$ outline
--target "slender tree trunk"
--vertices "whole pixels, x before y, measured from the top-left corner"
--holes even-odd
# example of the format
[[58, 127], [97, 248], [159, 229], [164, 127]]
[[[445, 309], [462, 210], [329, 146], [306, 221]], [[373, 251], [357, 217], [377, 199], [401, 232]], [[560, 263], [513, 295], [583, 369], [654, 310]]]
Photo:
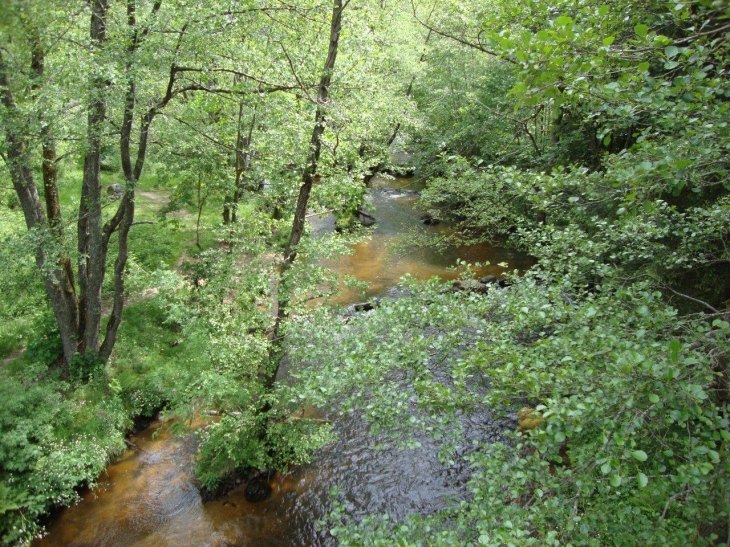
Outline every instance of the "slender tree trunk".
[[[51, 128], [43, 123], [42, 136], [43, 163], [42, 170], [48, 218], [44, 212], [34, 179], [28, 144], [18, 126], [19, 118], [17, 106], [10, 88], [7, 67], [0, 49], [0, 99], [6, 110], [5, 136], [7, 153], [7, 163], [14, 188], [21, 204], [28, 230], [37, 232], [39, 241], [34, 250], [35, 257], [61, 336], [64, 359], [68, 362], [77, 351], [78, 339], [78, 311], [72, 270], [70, 261], [63, 251], [59, 252], [57, 246], [62, 245], [62, 227], [56, 180], [56, 153]], [[44, 53], [39, 40], [35, 38], [32, 45], [32, 55], [31, 70], [34, 78], [33, 91], [37, 91], [41, 85], [44, 67]], [[53, 261], [57, 257], [55, 267], [50, 267], [49, 261]]]
[[236, 221], [236, 213], [239, 196], [238, 190], [242, 173], [243, 137], [242, 123], [244, 103], [240, 100], [237, 118], [237, 130], [235, 150], [235, 158], [234, 162], [235, 178], [233, 193], [226, 196], [223, 211], [223, 221], [225, 225]]
[[343, 5], [342, 0], [334, 0], [334, 4], [330, 32], [330, 41], [327, 58], [319, 83], [317, 99], [317, 108], [315, 114], [314, 125], [310, 142], [310, 155], [304, 170], [295, 213], [289, 240], [284, 255], [284, 267], [288, 269], [296, 257], [296, 249], [301, 239], [303, 233], [308, 203], [321, 152], [322, 145], [321, 141], [325, 128], [326, 109], [328, 105], [331, 79], [338, 51]]
[[[59, 329], [66, 363], [78, 349], [78, 304], [72, 263], [65, 250], [65, 241], [57, 180], [57, 155], [54, 136], [50, 124], [41, 120], [42, 173], [47, 220], [52, 242], [58, 249], [57, 270], [53, 276], [58, 283], [53, 292], [56, 303], [52, 305]], [[45, 65], [45, 54], [38, 36], [33, 36], [32, 69], [36, 81], [33, 87], [34, 91], [41, 88]]]
[[200, 226], [203, 209], [208, 196], [208, 190], [204, 195], [202, 192], [202, 177], [198, 173], [197, 186], [197, 207], [196, 230], [196, 245], [200, 251], [202, 247], [200, 243]]
[[[310, 154], [305, 167], [289, 239], [283, 258], [279, 273], [279, 282], [288, 271], [297, 256], [297, 247], [301, 240], [306, 220], [307, 207], [320, 157], [322, 145], [321, 141], [325, 128], [325, 121], [332, 75], [338, 51], [343, 11], [350, 1], [333, 0], [329, 45], [327, 58], [320, 79], [317, 97], [317, 104], [310, 144]], [[289, 298], [285, 290], [281, 290], [280, 281], [277, 288], [277, 309], [275, 323], [272, 334], [274, 348], [272, 356], [273, 366], [265, 377], [264, 383], [267, 390], [273, 389], [280, 364], [279, 347], [281, 324], [288, 314]]]
[[[132, 166], [130, 146], [136, 101], [136, 85], [132, 70], [139, 45], [140, 36], [144, 37], [149, 31], [149, 26], [140, 33], [136, 23], [136, 7], [135, 0], [127, 0], [127, 21], [130, 34], [130, 44], [127, 50], [126, 72], [127, 76], [127, 89], [125, 95], [124, 110], [120, 140], [120, 150], [122, 165], [126, 183], [125, 194], [115, 215], [103, 226], [103, 238], [104, 260], [108, 251], [109, 241], [114, 233], [118, 233], [118, 251], [114, 268], [114, 286], [112, 312], [107, 323], [104, 340], [99, 351], [100, 358], [104, 360], [108, 359], [115, 345], [124, 307], [125, 285], [124, 275], [129, 253], [129, 233], [134, 220], [136, 184], [141, 176], [145, 162], [150, 127], [158, 108], [152, 107], [141, 120], [139, 141], [134, 168]], [[151, 16], [155, 16], [160, 8], [162, 0], [156, 0], [151, 9]], [[171, 91], [168, 85], [167, 98]]]
[[[401, 126], [402, 125], [398, 122], [394, 128], [394, 129], [387, 141], [387, 146], [391, 146], [397, 137]], [[425, 39], [422, 53], [419, 59], [419, 64], [425, 60], [426, 52], [426, 47], [428, 44], [432, 35], [432, 31], [430, 28]], [[412, 96], [413, 88], [416, 79], [415, 74], [411, 79], [409, 83], [408, 87], [406, 91], [406, 98], [410, 98]]]
[[225, 224], [237, 222], [237, 211], [239, 202], [243, 194], [245, 177], [251, 166], [251, 146], [253, 134], [257, 118], [258, 102], [254, 106], [253, 111], [247, 132], [244, 134], [243, 117], [244, 102], [242, 100], [239, 104], [239, 108], [237, 120], [237, 133], [235, 149], [235, 181], [233, 194], [227, 197], [224, 205], [223, 214], [223, 219]]

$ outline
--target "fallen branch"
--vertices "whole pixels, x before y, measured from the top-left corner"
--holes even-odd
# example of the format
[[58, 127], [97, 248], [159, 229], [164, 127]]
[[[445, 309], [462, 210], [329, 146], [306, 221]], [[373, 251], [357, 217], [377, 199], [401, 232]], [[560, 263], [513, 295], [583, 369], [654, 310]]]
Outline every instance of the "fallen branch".
[[668, 290], [677, 295], [685, 298], [700, 304], [709, 309], [716, 314], [723, 314], [721, 312], [706, 302], [701, 300], [685, 294], [677, 291], [670, 287], [666, 285], [665, 286]]
[[319, 423], [323, 423], [332, 424], [331, 420], [309, 417], [297, 416], [291, 415], [286, 418], [292, 420], [306, 420]]
[[152, 455], [152, 453], [142, 448], [136, 444], [132, 442], [127, 439], [123, 440], [126, 444], [134, 449], [144, 452], [148, 454]]
[[333, 210], [328, 210], [323, 212], [317, 213], [313, 213], [305, 216], [305, 218], [307, 218], [321, 216], [340, 210], [338, 209], [331, 209]]

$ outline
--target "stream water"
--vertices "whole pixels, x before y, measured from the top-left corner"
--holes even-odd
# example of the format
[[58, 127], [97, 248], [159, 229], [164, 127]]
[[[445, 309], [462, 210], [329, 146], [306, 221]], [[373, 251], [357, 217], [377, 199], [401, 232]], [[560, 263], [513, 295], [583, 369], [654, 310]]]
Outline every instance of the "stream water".
[[[438, 444], [426, 438], [418, 450], [376, 449], [365, 422], [356, 415], [334, 416], [338, 440], [323, 449], [311, 464], [271, 478], [272, 498], [254, 505], [244, 499], [244, 483], [219, 500], [203, 503], [195, 486], [193, 474], [195, 439], [174, 437], [160, 421], [129, 439], [130, 449], [100, 476], [97, 487], [83, 493], [81, 503], [62, 511], [48, 527], [48, 536], [32, 544], [37, 547], [64, 546], [86, 547], [201, 546], [304, 547], [337, 545], [325, 527], [317, 524], [330, 510], [330, 489], [337, 485], [348, 512], [356, 517], [368, 513], [387, 513], [396, 520], [414, 512], [427, 513], [441, 509], [451, 498], [463, 496], [468, 470], [463, 464], [445, 470], [437, 460]], [[414, 205], [419, 189], [413, 179], [393, 179], [375, 178], [369, 196], [377, 222], [371, 238], [355, 246], [353, 254], [328, 264], [340, 273], [352, 275], [368, 284], [367, 296], [387, 296], [404, 273], [423, 280], [435, 276], [454, 278], [457, 274], [449, 269], [459, 258], [468, 262], [508, 262], [511, 268], [523, 270], [531, 265], [528, 258], [488, 245], [467, 246], [447, 253], [410, 246], [414, 230], [448, 231], [448, 226], [423, 227]], [[486, 410], [483, 414], [463, 418], [469, 435], [480, 440], [498, 437], [506, 423], [496, 423]], [[333, 229], [334, 219], [325, 217], [312, 221], [315, 234]], [[361, 294], [344, 292], [339, 303], [360, 301]], [[480, 268], [478, 275], [503, 273], [500, 267], [493, 265]]]

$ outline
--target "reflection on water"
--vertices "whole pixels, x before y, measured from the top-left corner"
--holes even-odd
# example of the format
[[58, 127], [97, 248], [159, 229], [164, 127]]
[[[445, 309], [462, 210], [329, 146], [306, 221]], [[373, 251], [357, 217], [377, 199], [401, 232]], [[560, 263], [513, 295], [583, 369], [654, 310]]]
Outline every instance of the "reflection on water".
[[[49, 536], [34, 543], [37, 547], [66, 546], [85, 547], [236, 546], [275, 547], [336, 545], [335, 540], [316, 523], [328, 514], [330, 488], [340, 486], [341, 498], [350, 514], [387, 513], [396, 520], [414, 512], [429, 513], [444, 507], [450, 498], [462, 496], [467, 470], [462, 458], [461, 464], [444, 470], [437, 459], [438, 444], [427, 437], [420, 440], [423, 446], [416, 451], [390, 449], [372, 450], [373, 440], [364, 421], [356, 415], [332, 416], [339, 439], [323, 449], [312, 464], [294, 469], [289, 475], [277, 474], [272, 480], [273, 497], [255, 505], [245, 501], [243, 484], [219, 500], [202, 504], [193, 477], [195, 438], [174, 438], [159, 422], [129, 440], [132, 447], [100, 477], [97, 489], [86, 492], [78, 505], [64, 510], [49, 527]], [[413, 179], [375, 180], [370, 195], [378, 222], [371, 239], [354, 247], [354, 254], [331, 264], [338, 271], [371, 283], [369, 295], [382, 295], [407, 273], [421, 279], [433, 277], [453, 278], [455, 273], [447, 269], [459, 258], [471, 262], [509, 262], [511, 268], [523, 269], [531, 264], [525, 258], [485, 245], [475, 245], [444, 254], [408, 245], [409, 231], [422, 227], [418, 212], [413, 209], [416, 192]], [[461, 418], [470, 439], [481, 440], [498, 437], [501, 429], [486, 411], [480, 415]], [[314, 226], [315, 232], [331, 229], [332, 219], [322, 219]], [[500, 274], [502, 269], [494, 265], [483, 268], [478, 274]], [[346, 293], [339, 301], [343, 303], [356, 301], [360, 296]], [[443, 230], [443, 227], [425, 227], [430, 230]]]
[[[437, 276], [443, 279], [456, 279], [459, 274], [453, 268], [459, 259], [470, 264], [490, 264], [473, 270], [476, 276], [492, 275], [501, 276], [508, 270], [516, 269], [523, 271], [532, 265], [533, 261], [524, 255], [484, 243], [453, 248], [441, 249], [420, 246], [413, 243], [419, 234], [449, 235], [453, 232], [447, 225], [425, 226], [420, 218], [422, 213], [414, 208], [421, 187], [415, 178], [393, 178], [389, 179], [375, 177], [367, 197], [375, 211], [376, 222], [371, 238], [354, 246], [352, 254], [322, 263], [341, 274], [352, 276], [369, 284], [364, 296], [382, 296], [406, 274], [422, 280]], [[310, 218], [315, 235], [334, 230], [334, 217]], [[359, 292], [347, 289], [332, 302], [345, 304], [358, 301], [361, 297]], [[508, 269], [497, 265], [504, 262], [508, 263]]]

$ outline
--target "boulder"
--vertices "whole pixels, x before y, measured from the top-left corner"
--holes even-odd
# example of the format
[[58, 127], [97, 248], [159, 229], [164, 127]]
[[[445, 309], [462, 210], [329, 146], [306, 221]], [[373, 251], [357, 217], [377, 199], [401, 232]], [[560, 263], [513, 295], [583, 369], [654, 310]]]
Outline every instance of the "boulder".
[[125, 188], [123, 185], [115, 183], [108, 186], [106, 190], [107, 195], [113, 198], [117, 198], [122, 197], [125, 193]]
[[251, 503], [257, 503], [268, 499], [272, 493], [272, 489], [267, 480], [261, 475], [250, 480], [246, 486], [244, 493], [244, 496], [247, 501]]
[[500, 281], [499, 280], [496, 276], [492, 275], [488, 275], [479, 279], [479, 282], [486, 285], [489, 284], [496, 284]]
[[441, 223], [441, 220], [437, 218], [430, 213], [426, 213], [422, 215], [421, 215], [420, 219], [423, 223], [424, 225], [433, 226], [437, 225]]
[[361, 224], [366, 227], [369, 227], [373, 225], [377, 222], [376, 218], [372, 215], [363, 211], [358, 211], [358, 217]]
[[467, 279], [463, 280], [457, 280], [453, 282], [453, 291], [465, 291], [481, 293], [487, 293], [487, 286], [481, 282], [471, 279]]

